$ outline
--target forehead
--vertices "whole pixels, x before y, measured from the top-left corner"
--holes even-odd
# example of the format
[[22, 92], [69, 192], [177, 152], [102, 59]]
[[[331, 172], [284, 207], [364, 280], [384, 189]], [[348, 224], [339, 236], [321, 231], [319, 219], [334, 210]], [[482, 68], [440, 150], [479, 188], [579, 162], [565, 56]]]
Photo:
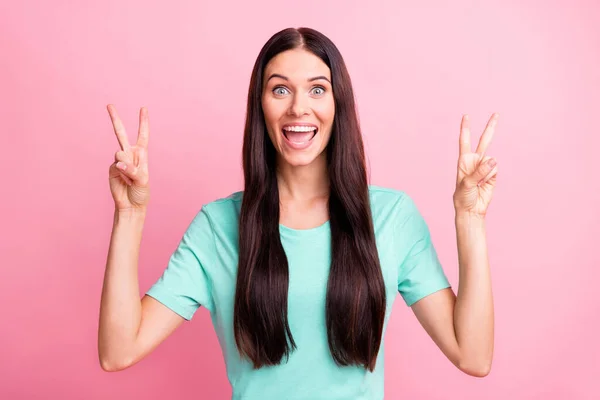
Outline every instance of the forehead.
[[265, 69], [264, 75], [266, 80], [273, 73], [277, 73], [286, 76], [291, 80], [306, 81], [306, 79], [321, 75], [325, 76], [331, 80], [330, 71], [329, 67], [317, 56], [305, 50], [299, 49], [294, 49], [280, 53], [269, 61]]

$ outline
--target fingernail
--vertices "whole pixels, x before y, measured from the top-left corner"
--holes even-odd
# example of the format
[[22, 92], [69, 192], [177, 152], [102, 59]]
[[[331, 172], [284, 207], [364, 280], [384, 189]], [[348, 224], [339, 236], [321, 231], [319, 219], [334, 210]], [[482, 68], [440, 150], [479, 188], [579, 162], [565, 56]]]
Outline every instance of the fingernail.
[[118, 162], [117, 165], [118, 168], [122, 170], [125, 170], [126, 169], [126, 165], [124, 163], [120, 162]]
[[496, 160], [492, 158], [492, 160], [491, 158], [488, 162], [488, 165], [493, 168], [496, 164]]

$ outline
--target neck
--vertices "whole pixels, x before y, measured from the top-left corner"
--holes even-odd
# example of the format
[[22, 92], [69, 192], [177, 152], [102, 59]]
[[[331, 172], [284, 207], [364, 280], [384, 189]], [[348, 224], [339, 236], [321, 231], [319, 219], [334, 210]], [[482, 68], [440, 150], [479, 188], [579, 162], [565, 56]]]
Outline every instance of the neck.
[[293, 166], [282, 160], [278, 160], [277, 173], [278, 186], [280, 198], [296, 201], [312, 200], [316, 197], [327, 197], [329, 194], [329, 179], [325, 154], [322, 154], [309, 165], [301, 166]]

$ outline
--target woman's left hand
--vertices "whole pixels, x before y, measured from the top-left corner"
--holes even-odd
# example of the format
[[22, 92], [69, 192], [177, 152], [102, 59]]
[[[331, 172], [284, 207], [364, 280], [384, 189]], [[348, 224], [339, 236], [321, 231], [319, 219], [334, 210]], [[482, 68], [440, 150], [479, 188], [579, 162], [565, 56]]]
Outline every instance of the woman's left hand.
[[490, 119], [479, 141], [476, 151], [472, 153], [470, 139], [469, 120], [467, 115], [463, 116], [461, 123], [459, 153], [456, 188], [453, 198], [456, 214], [484, 217], [491, 200], [496, 181], [498, 167], [495, 159], [485, 154], [487, 148], [492, 138], [499, 115], [495, 112]]

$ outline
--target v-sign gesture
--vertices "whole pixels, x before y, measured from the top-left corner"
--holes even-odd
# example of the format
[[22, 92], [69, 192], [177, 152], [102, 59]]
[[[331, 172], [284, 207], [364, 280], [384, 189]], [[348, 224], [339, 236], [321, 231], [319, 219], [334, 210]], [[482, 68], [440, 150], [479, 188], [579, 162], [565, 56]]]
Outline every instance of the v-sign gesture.
[[463, 116], [461, 124], [456, 189], [453, 198], [456, 213], [484, 217], [492, 198], [493, 191], [495, 187], [498, 168], [495, 159], [485, 154], [488, 146], [492, 139], [499, 115], [495, 112], [490, 119], [479, 141], [476, 151], [473, 153], [471, 149], [469, 122], [468, 115]]
[[144, 210], [148, 203], [150, 194], [148, 167], [148, 140], [149, 132], [148, 113], [145, 107], [140, 108], [138, 137], [137, 142], [134, 146], [130, 145], [125, 129], [113, 105], [109, 103], [107, 107], [121, 150], [115, 153], [115, 162], [109, 167], [109, 181], [111, 193], [118, 211], [131, 211]]

